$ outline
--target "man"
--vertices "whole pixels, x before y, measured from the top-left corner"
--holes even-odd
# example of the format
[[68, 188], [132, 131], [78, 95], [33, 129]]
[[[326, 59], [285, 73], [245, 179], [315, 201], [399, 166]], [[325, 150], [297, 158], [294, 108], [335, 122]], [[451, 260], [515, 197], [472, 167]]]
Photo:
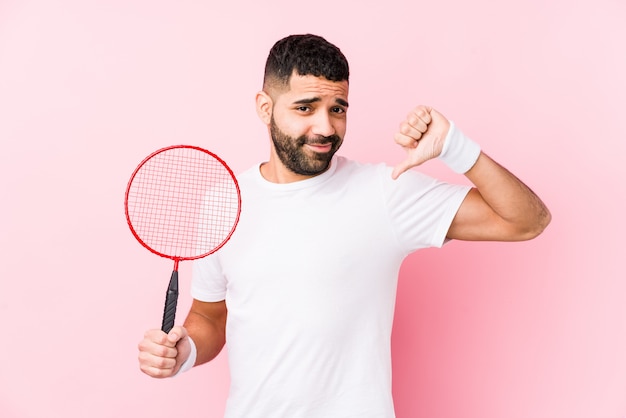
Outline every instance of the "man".
[[[392, 169], [383, 165], [360, 164], [335, 155], [345, 137], [348, 102], [348, 63], [338, 48], [316, 35], [295, 35], [278, 41], [268, 55], [263, 88], [256, 96], [257, 114], [267, 127], [271, 142], [270, 159], [239, 176], [243, 207], [238, 227], [229, 242], [217, 253], [194, 263], [192, 290], [194, 301], [183, 327], [174, 327], [168, 335], [159, 330], [148, 331], [139, 346], [140, 370], [153, 377], [168, 377], [214, 358], [228, 340], [231, 385], [226, 417], [267, 418], [393, 417], [390, 341], [398, 272], [403, 259], [417, 249], [441, 245], [449, 239], [514, 241], [534, 238], [549, 224], [551, 214], [537, 196], [514, 176], [491, 159], [439, 112], [424, 105], [412, 110], [394, 138], [407, 151], [407, 159]], [[446, 184], [409, 169], [433, 158], [440, 158], [452, 169], [467, 176], [476, 187]]]

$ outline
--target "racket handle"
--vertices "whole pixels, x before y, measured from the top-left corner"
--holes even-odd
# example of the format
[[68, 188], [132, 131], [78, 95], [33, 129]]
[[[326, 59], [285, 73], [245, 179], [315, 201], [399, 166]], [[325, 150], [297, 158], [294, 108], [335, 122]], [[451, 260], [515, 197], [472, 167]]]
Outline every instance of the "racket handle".
[[168, 333], [174, 326], [177, 305], [178, 293], [178, 271], [174, 270], [171, 277], [166, 295], [162, 324], [161, 328], [163, 332]]

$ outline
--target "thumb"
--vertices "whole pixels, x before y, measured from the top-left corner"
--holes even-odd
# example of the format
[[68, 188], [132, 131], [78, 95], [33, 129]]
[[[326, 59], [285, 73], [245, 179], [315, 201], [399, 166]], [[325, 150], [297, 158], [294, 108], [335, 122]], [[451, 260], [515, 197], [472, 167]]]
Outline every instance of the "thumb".
[[403, 173], [412, 167], [414, 165], [408, 158], [403, 161], [397, 164], [393, 169], [392, 174], [391, 176], [393, 180], [395, 180]]
[[181, 340], [187, 337], [188, 337], [188, 333], [186, 329], [184, 327], [178, 326], [174, 326], [170, 331], [167, 336], [167, 342], [173, 347]]

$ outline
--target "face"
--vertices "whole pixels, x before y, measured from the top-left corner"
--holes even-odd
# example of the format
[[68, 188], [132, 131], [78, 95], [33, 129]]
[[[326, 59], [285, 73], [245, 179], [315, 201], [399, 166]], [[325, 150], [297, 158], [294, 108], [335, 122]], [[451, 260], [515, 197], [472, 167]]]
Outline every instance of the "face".
[[309, 137], [305, 134], [295, 138], [282, 131], [276, 124], [274, 117], [272, 116], [270, 127], [270, 131], [274, 149], [276, 154], [283, 166], [292, 172], [299, 175], [306, 176], [314, 176], [323, 172], [329, 167], [332, 157], [340, 146], [342, 142], [342, 138], [335, 134], [328, 136]]
[[294, 74], [291, 78], [289, 90], [275, 94], [269, 122], [269, 128], [272, 141], [272, 155], [269, 163], [274, 165], [275, 169], [281, 170], [295, 180], [315, 176], [327, 170], [333, 155], [339, 149], [346, 131], [346, 120], [348, 88], [348, 82], [334, 82], [314, 76], [300, 76]]

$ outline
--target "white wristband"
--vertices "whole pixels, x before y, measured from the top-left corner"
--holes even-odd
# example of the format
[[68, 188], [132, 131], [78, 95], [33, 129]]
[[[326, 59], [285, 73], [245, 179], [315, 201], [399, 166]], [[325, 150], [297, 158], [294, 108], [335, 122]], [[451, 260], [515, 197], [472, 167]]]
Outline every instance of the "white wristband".
[[449, 168], [458, 173], [463, 174], [470, 170], [476, 162], [480, 154], [481, 150], [480, 146], [475, 142], [466, 136], [458, 129], [452, 121], [450, 121], [450, 127], [447, 135], [445, 139], [442, 151], [439, 157]]
[[188, 337], [188, 340], [190, 344], [191, 349], [189, 357], [185, 361], [182, 365], [180, 369], [171, 377], [173, 377], [177, 376], [189, 370], [194, 366], [197, 356], [197, 350], [194, 341], [190, 338], [192, 337]]

